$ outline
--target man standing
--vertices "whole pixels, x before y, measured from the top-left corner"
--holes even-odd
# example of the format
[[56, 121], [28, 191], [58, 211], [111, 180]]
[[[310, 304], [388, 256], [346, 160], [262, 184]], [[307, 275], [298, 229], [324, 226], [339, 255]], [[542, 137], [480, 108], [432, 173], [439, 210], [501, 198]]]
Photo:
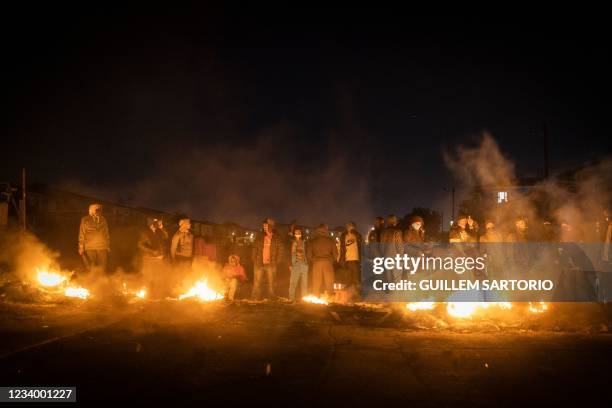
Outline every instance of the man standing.
[[252, 256], [254, 268], [254, 282], [253, 286], [252, 297], [257, 300], [261, 298], [261, 287], [265, 274], [268, 284], [268, 294], [273, 300], [275, 297], [275, 292], [274, 288], [277, 265], [281, 259], [281, 242], [279, 238], [272, 229], [267, 219], [262, 223], [262, 233], [256, 239], [254, 243]]
[[361, 270], [362, 248], [362, 239], [361, 235], [356, 229], [355, 223], [351, 221], [346, 224], [346, 231], [341, 235], [340, 242], [340, 262], [347, 274], [346, 279], [346, 283], [350, 289], [351, 287], [355, 296], [359, 296], [361, 285]]
[[161, 220], [151, 218], [147, 220], [148, 227], [141, 233], [137, 244], [140, 255], [141, 267], [141, 271], [144, 279], [148, 284], [149, 290], [153, 297], [158, 297], [160, 294], [160, 288], [158, 284], [161, 272], [164, 265], [164, 259], [166, 254], [165, 245], [167, 239], [167, 235], [163, 229], [163, 225]]
[[110, 250], [110, 241], [108, 225], [106, 220], [101, 214], [102, 206], [96, 203], [89, 206], [89, 215], [83, 217], [80, 223], [78, 241], [78, 250], [79, 254], [84, 259], [87, 269], [96, 271], [105, 272], [107, 267], [108, 257]]
[[[403, 255], [404, 253], [403, 237], [402, 230], [396, 226], [398, 222], [396, 215], [389, 215], [387, 218], [387, 227], [383, 232], [381, 237], [382, 251], [385, 257], [390, 258], [394, 258], [398, 255]], [[403, 270], [399, 269], [393, 269], [388, 271], [387, 277], [389, 282], [401, 282]]]
[[300, 284], [302, 297], [306, 296], [307, 292], [308, 272], [308, 264], [306, 254], [305, 242], [302, 236], [302, 231], [300, 227], [295, 227], [293, 233], [293, 239], [291, 245], [291, 267], [290, 265], [291, 272], [290, 276], [289, 297], [291, 301], [295, 301], [295, 294], [297, 287], [299, 281]]
[[324, 224], [320, 224], [316, 231], [316, 236], [307, 248], [307, 258], [312, 264], [312, 268], [313, 278], [312, 283], [313, 294], [318, 297], [323, 285], [326, 296], [333, 296], [334, 272], [333, 264], [338, 257], [338, 252], [335, 241], [328, 235], [328, 227]]
[[190, 230], [191, 226], [190, 220], [187, 218], [179, 219], [179, 230], [174, 235], [172, 239], [170, 251], [171, 256], [174, 263], [179, 269], [188, 272], [191, 268], [194, 252], [194, 237]]

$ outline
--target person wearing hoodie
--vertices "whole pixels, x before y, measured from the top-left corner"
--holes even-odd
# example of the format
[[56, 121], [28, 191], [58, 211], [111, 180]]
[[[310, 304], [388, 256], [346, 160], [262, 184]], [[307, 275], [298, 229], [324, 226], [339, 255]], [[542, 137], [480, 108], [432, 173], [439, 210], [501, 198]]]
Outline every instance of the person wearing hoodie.
[[312, 265], [312, 272], [313, 276], [312, 283], [312, 289], [313, 295], [319, 297], [321, 293], [321, 286], [324, 290], [324, 293], [328, 296], [332, 296], [334, 291], [333, 289], [334, 281], [334, 263], [338, 258], [338, 252], [335, 240], [330, 237], [328, 233], [328, 227], [324, 224], [320, 224], [316, 231], [316, 236], [307, 247], [307, 259]]
[[88, 212], [89, 214], [81, 219], [78, 238], [78, 253], [83, 259], [88, 270], [94, 270], [102, 272], [106, 271], [110, 246], [109, 228], [106, 220], [102, 215], [102, 205], [95, 203], [89, 206]]
[[421, 244], [425, 242], [425, 236], [424, 221], [422, 217], [416, 215], [411, 217], [410, 224], [403, 234], [403, 239], [405, 243], [416, 244]]
[[223, 273], [223, 278], [226, 285], [226, 300], [233, 301], [235, 297], [235, 294], [240, 284], [241, 284], [247, 281], [247, 277], [245, 271], [243, 267], [240, 263], [240, 256], [233, 254], [228, 257], [228, 262], [224, 266], [222, 273]]

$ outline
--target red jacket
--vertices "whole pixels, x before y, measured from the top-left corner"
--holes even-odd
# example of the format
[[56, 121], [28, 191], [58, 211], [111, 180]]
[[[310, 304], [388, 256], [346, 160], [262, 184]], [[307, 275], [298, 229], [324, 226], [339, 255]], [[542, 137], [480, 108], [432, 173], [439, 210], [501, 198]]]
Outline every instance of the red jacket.
[[233, 266], [228, 263], [223, 267], [223, 279], [233, 279], [235, 278], [242, 282], [246, 281], [247, 277], [244, 269], [242, 265]]

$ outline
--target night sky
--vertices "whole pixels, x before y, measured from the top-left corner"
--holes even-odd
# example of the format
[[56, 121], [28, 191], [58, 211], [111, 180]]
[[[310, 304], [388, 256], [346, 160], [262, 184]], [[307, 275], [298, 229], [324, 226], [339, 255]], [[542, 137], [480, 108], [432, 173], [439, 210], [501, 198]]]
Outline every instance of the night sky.
[[3, 29], [3, 94], [6, 99], [2, 133], [6, 149], [0, 168], [0, 180], [17, 180], [21, 166], [27, 166], [31, 180], [62, 186], [78, 192], [165, 210], [184, 210], [194, 217], [218, 222], [232, 220], [251, 225], [269, 214], [286, 223], [295, 218], [304, 223], [330, 222], [335, 225], [352, 218], [364, 224], [374, 215], [394, 212], [402, 216], [414, 206], [424, 206], [448, 212], [448, 194], [442, 189], [456, 184], [442, 157], [443, 150], [477, 142], [482, 131], [489, 131], [523, 176], [537, 176], [543, 173], [542, 123], [548, 124], [551, 171], [563, 170], [610, 153], [610, 49], [604, 22], [581, 20], [551, 22], [550, 16], [527, 21], [387, 14], [309, 18], [293, 11], [283, 17], [244, 15], [200, 9], [172, 11], [171, 16], [118, 15], [78, 18], [57, 10], [41, 10], [38, 16], [23, 12], [7, 15]]

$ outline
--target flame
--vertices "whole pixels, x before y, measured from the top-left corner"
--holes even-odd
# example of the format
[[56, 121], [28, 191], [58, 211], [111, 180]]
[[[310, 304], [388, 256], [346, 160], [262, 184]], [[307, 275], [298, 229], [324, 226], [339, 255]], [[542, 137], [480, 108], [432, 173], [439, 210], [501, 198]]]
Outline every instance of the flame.
[[37, 280], [42, 286], [51, 287], [57, 286], [61, 284], [67, 280], [67, 277], [61, 274], [54, 272], [49, 272], [51, 271], [37, 269]]
[[436, 302], [413, 302], [415, 303], [410, 303], [406, 304], [406, 308], [411, 311], [426, 310], [431, 310], [435, 308], [436, 304]]
[[309, 295], [304, 297], [303, 296], [302, 300], [309, 303], [320, 304], [324, 305], [328, 305], [330, 303], [325, 300], [312, 295]]
[[179, 296], [180, 300], [193, 297], [197, 297], [201, 301], [211, 301], [223, 299], [224, 296], [221, 294], [208, 287], [206, 279], [198, 281], [188, 292]]
[[74, 297], [82, 299], [86, 299], [88, 298], [90, 294], [88, 290], [84, 288], [80, 287], [70, 286], [72, 287], [67, 287], [64, 292], [65, 296], [70, 297]]
[[512, 308], [512, 304], [508, 302], [449, 302], [447, 305], [447, 312], [450, 316], [458, 318], [470, 318], [480, 309], [487, 309], [491, 307], [496, 307], [500, 309], [508, 309]]
[[539, 302], [529, 302], [529, 311], [532, 313], [543, 313], [548, 310], [548, 306], [545, 302], [541, 301]]
[[69, 277], [64, 273], [37, 268], [37, 282], [42, 286], [49, 289], [50, 292], [59, 294], [62, 293], [67, 297], [74, 297], [82, 299], [86, 299], [91, 295], [87, 289], [77, 286], [69, 286]]
[[145, 288], [144, 287], [137, 291], [133, 291], [129, 289], [128, 290], [127, 283], [123, 282], [122, 284], [122, 288], [121, 293], [126, 296], [130, 296], [130, 295], [141, 299], [145, 299], [147, 294], [147, 289]]

